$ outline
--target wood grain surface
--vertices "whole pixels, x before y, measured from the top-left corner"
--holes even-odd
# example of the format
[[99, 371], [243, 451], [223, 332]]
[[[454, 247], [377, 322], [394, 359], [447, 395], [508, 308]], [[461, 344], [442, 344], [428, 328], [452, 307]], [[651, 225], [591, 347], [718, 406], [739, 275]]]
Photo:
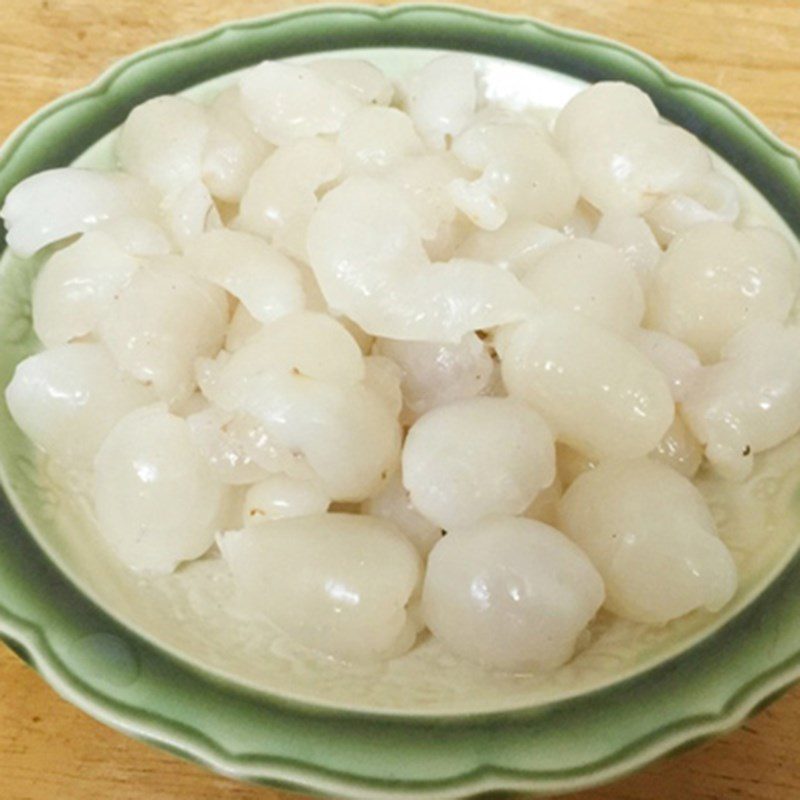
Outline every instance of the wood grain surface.
[[[745, 105], [788, 143], [800, 147], [800, 0], [497, 0], [475, 4], [502, 12], [534, 15], [545, 20], [613, 37], [650, 53], [676, 71], [718, 87]], [[107, 729], [58, 698], [36, 674], [0, 645], [0, 800], [280, 800], [288, 795], [225, 780]], [[291, 8], [299, 3], [241, 0], [0, 0], [0, 141], [41, 105], [92, 80], [115, 60], [148, 45], [228, 20]], [[800, 692], [798, 688], [739, 730], [716, 742], [656, 765], [615, 785], [574, 796], [572, 800], [797, 800], [800, 796]]]

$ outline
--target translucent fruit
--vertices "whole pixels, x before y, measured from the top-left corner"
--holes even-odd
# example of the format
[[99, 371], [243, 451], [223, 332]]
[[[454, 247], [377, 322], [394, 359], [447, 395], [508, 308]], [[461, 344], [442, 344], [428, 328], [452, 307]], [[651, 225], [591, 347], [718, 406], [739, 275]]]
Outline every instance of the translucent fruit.
[[269, 322], [285, 315], [302, 309], [305, 301], [300, 272], [291, 260], [259, 238], [246, 233], [227, 230], [218, 230], [205, 233], [188, 241], [185, 251], [186, 261], [195, 275], [218, 285], [240, 300], [254, 318], [262, 322]]
[[266, 139], [275, 144], [282, 144], [299, 139], [338, 132], [345, 118], [359, 107], [360, 101], [356, 94], [340, 84], [326, 79], [319, 71], [307, 66], [267, 60], [245, 73], [240, 82], [240, 88], [243, 108], [257, 130]]
[[118, 369], [108, 351], [98, 343], [72, 343], [54, 347], [29, 357], [19, 363], [4, 395], [13, 420], [31, 440], [51, 456], [69, 466], [88, 467], [110, 429], [130, 411], [154, 400], [152, 392]]
[[553, 245], [521, 275], [521, 283], [545, 306], [581, 314], [603, 326], [625, 335], [640, 323], [645, 311], [645, 302], [641, 287], [633, 270], [625, 261], [622, 255], [609, 245], [587, 239], [580, 238]]
[[673, 239], [659, 267], [649, 302], [649, 326], [660, 329], [689, 344], [706, 363], [717, 360], [722, 347], [734, 333], [751, 323], [761, 321], [784, 322], [795, 302], [800, 284], [800, 266], [782, 235], [765, 228], [747, 228], [739, 230], [726, 223], [712, 222], [695, 226]]
[[239, 485], [254, 483], [266, 477], [266, 471], [252, 458], [242, 434], [233, 427], [234, 414], [206, 405], [207, 406], [185, 416], [193, 444], [207, 461], [219, 481], [226, 484]]
[[422, 515], [446, 530], [471, 524], [489, 515], [523, 513], [540, 490], [551, 484], [555, 476], [555, 457], [553, 437], [547, 425], [537, 413], [520, 401], [507, 398], [482, 397], [459, 401], [434, 409], [421, 417], [412, 427], [407, 436], [402, 459], [403, 481], [414, 506]]
[[521, 275], [546, 252], [566, 239], [565, 235], [558, 230], [528, 220], [521, 219], [509, 221], [495, 231], [475, 230], [458, 246], [457, 257], [492, 263], [517, 275]]
[[578, 185], [568, 165], [554, 147], [547, 132], [538, 126], [515, 124], [489, 124], [476, 124], [460, 135], [453, 144], [453, 152], [466, 166], [481, 173], [475, 181], [457, 180], [451, 184], [451, 194], [457, 206], [480, 228], [494, 231], [509, 219], [521, 217], [554, 227], [564, 224], [574, 209], [579, 196]]
[[199, 180], [201, 176], [202, 162], [209, 126], [206, 109], [185, 98], [177, 96], [164, 96], [151, 99], [134, 108], [121, 128], [117, 145], [117, 151], [122, 168], [131, 174], [143, 179], [165, 195], [181, 189], [188, 183]]
[[341, 154], [333, 143], [319, 138], [303, 140], [278, 148], [253, 174], [242, 198], [238, 216], [235, 222], [235, 227], [263, 237], [284, 251], [305, 261], [307, 227], [317, 203], [317, 192], [321, 186], [335, 179], [342, 170]]
[[313, 216], [309, 229], [308, 250], [311, 264], [326, 300], [332, 308], [344, 313], [370, 334], [398, 339], [440, 341], [458, 341], [467, 332], [523, 318], [533, 301], [513, 276], [489, 264], [458, 259], [438, 264], [430, 264], [421, 243], [420, 223], [402, 191], [383, 181], [361, 177], [350, 178], [323, 198]]
[[414, 644], [418, 627], [408, 607], [418, 590], [422, 572], [420, 559], [414, 548], [391, 523], [363, 515], [325, 514], [266, 522], [222, 534], [218, 541], [225, 560], [231, 569], [242, 600], [253, 614], [262, 615], [287, 634], [310, 648], [347, 660], [359, 661], [389, 658], [403, 653]]
[[700, 372], [702, 366], [696, 353], [685, 343], [663, 332], [646, 329], [636, 329], [629, 337], [630, 341], [659, 369], [669, 384], [673, 398], [677, 404], [684, 400]]
[[406, 157], [421, 154], [424, 148], [410, 118], [400, 110], [381, 106], [367, 106], [352, 114], [344, 122], [338, 136], [338, 145], [341, 150], [346, 170], [353, 172], [362, 170], [371, 171], [378, 170], [388, 167]]
[[38, 337], [48, 347], [63, 344], [92, 332], [106, 312], [115, 295], [131, 278], [138, 268], [138, 261], [129, 255], [106, 233], [92, 231], [83, 235], [75, 242], [54, 253], [38, 274], [33, 290], [32, 305], [33, 326]]
[[640, 217], [632, 214], [618, 213], [603, 214], [592, 235], [596, 240], [613, 246], [621, 253], [627, 262], [635, 271], [643, 290], [647, 290], [651, 284], [656, 268], [663, 253], [649, 225]]
[[109, 236], [128, 254], [139, 257], [164, 256], [173, 252], [174, 246], [163, 225], [145, 216], [137, 215], [127, 215], [111, 218], [96, 226], [96, 230]]
[[302, 454], [281, 444], [267, 432], [264, 426], [256, 419], [244, 413], [235, 413], [225, 425], [225, 431], [233, 437], [236, 445], [252, 463], [268, 474], [281, 474], [301, 480], [318, 481], [318, 477]]
[[320, 477], [326, 490], [334, 500], [360, 502], [379, 490], [398, 466], [400, 443], [400, 427], [383, 395], [366, 385], [364, 362], [358, 345], [340, 324], [326, 315], [304, 312], [287, 316], [267, 325], [229, 358], [225, 358], [204, 384], [203, 390], [214, 402], [227, 409], [246, 413], [260, 422], [269, 436], [280, 446], [303, 456]]
[[647, 212], [647, 220], [661, 243], [666, 245], [678, 234], [698, 224], [711, 221], [733, 223], [739, 218], [741, 209], [737, 188], [733, 181], [713, 171], [707, 174], [701, 184], [690, 194], [673, 194], [662, 198]]
[[476, 334], [468, 333], [458, 343], [413, 342], [388, 339], [377, 339], [373, 351], [391, 359], [400, 367], [402, 378], [402, 391], [405, 408], [404, 420], [411, 423], [419, 416], [432, 408], [458, 400], [476, 396], [488, 388], [495, 364], [484, 342]]
[[213, 196], [230, 203], [240, 202], [252, 175], [272, 150], [271, 146], [257, 134], [250, 120], [244, 112], [238, 87], [234, 86], [219, 93], [209, 106], [208, 119], [209, 129], [202, 156], [201, 173], [203, 181]]
[[150, 406], [133, 412], [118, 423], [105, 440], [95, 460], [95, 509], [101, 534], [122, 561], [132, 569], [163, 573], [171, 572], [180, 562], [199, 557], [212, 545], [223, 495], [222, 487], [193, 443], [186, 421], [168, 413], [163, 406]]
[[624, 83], [599, 82], [574, 97], [559, 113], [555, 127], [556, 142], [579, 179], [582, 195], [603, 213], [614, 212], [640, 214], [653, 206], [661, 195], [693, 191], [710, 171], [710, 159], [707, 151], [693, 135], [660, 119], [656, 108], [648, 96], [638, 88]]
[[454, 224], [456, 217], [456, 208], [448, 188], [450, 183], [463, 175], [464, 171], [457, 160], [447, 153], [433, 155], [429, 154], [407, 157], [399, 160], [390, 167], [379, 174], [382, 179], [402, 189], [407, 202], [415, 214], [420, 227], [421, 237], [427, 245], [435, 245], [437, 239], [441, 238], [449, 225]]
[[313, 379], [349, 386], [364, 379], [364, 365], [360, 349], [354, 339], [340, 323], [325, 314], [310, 312], [298, 312], [276, 320], [266, 325], [233, 354], [221, 354], [214, 380], [200, 386], [213, 402], [229, 410], [235, 410], [247, 394], [259, 394], [260, 380], [269, 380], [271, 375], [294, 375], [300, 378]]
[[118, 174], [69, 167], [49, 170], [35, 174], [18, 184], [8, 193], [0, 213], [6, 225], [8, 246], [19, 256], [28, 257], [48, 245], [78, 233], [83, 233], [113, 219], [137, 214], [147, 206], [147, 193], [132, 178]]
[[800, 430], [800, 329], [793, 327], [785, 328], [776, 323], [762, 323], [745, 328], [723, 348], [722, 361], [703, 370], [683, 403], [683, 416], [694, 435], [705, 447], [705, 455], [716, 469], [729, 479], [742, 479], [747, 477], [752, 469], [754, 454], [775, 446]]
[[460, 55], [448, 55], [434, 59], [411, 76], [404, 84], [405, 107], [420, 134], [430, 147], [442, 149], [446, 146], [448, 139], [457, 135], [466, 128], [474, 114], [477, 101], [476, 78], [472, 58]]
[[558, 439], [592, 458], [632, 458], [645, 455], [656, 446], [673, 421], [674, 406], [669, 387], [661, 372], [630, 343], [615, 334], [576, 314], [547, 311], [507, 331], [497, 343], [501, 361], [503, 380], [510, 395], [529, 402], [548, 421]]
[[566, 492], [559, 506], [559, 526], [587, 554], [605, 581], [607, 595], [606, 606], [619, 616], [645, 623], [661, 624], [699, 608], [718, 611], [732, 598], [737, 586], [736, 566], [725, 545], [717, 536], [712, 516], [702, 496], [689, 480], [665, 465], [646, 459], [604, 464], [579, 476]]
[[185, 184], [179, 189], [165, 196], [161, 204], [162, 217], [165, 227], [169, 232], [173, 241], [182, 249], [192, 239], [208, 231], [223, 227], [220, 215], [208, 188], [197, 178]]
[[604, 588], [600, 576], [581, 550], [555, 529], [541, 522], [522, 518], [494, 517], [469, 527], [452, 530], [435, 546], [429, 557], [423, 593], [423, 614], [426, 623], [436, 637], [455, 653], [486, 668], [515, 672], [556, 668], [572, 658], [579, 638], [604, 601]]
[[170, 263], [152, 263], [140, 268], [126, 286], [115, 296], [99, 326], [99, 335], [121, 367], [139, 380], [154, 387], [159, 397], [169, 402], [187, 397], [194, 387], [193, 368], [196, 357], [215, 355], [222, 344], [228, 319], [227, 300], [220, 289], [190, 276], [185, 270]]
[[273, 520], [323, 514], [328, 510], [331, 500], [316, 481], [293, 478], [284, 474], [275, 474], [264, 478], [248, 487], [244, 503], [244, 520], [246, 526]]
[[248, 393], [241, 402], [240, 409], [257, 419], [278, 443], [292, 452], [301, 454], [319, 477], [327, 493], [335, 500], [345, 502], [360, 502], [380, 491], [399, 464], [401, 440], [400, 426], [381, 396], [361, 383], [348, 386], [338, 385], [293, 374], [281, 375], [275, 374], [259, 384], [265, 391]]
[[362, 104], [384, 106], [390, 103], [394, 94], [394, 87], [391, 80], [375, 65], [366, 60], [336, 56], [327, 58], [316, 58], [308, 62], [305, 66], [328, 82], [351, 94]]

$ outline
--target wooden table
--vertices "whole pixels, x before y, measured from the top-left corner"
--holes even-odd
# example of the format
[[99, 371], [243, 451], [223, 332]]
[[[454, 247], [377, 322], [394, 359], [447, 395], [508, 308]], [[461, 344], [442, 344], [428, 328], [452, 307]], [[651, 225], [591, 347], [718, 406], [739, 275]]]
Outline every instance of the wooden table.
[[[480, 4], [494, 10], [535, 15], [543, 19], [613, 37], [643, 49], [681, 73], [709, 83], [738, 99], [790, 144], [800, 147], [800, 0], [497, 0]], [[58, 698], [36, 675], [0, 645], [0, 799], [5, 800], [176, 800], [280, 800], [288, 795], [229, 782], [107, 729]], [[0, 141], [42, 104], [85, 84], [116, 59], [150, 44], [227, 20], [288, 8], [298, 3], [243, 0], [0, 0]], [[795, 800], [800, 795], [800, 689], [796, 689], [740, 730], [719, 741], [657, 765], [616, 785], [577, 796], [572, 800]]]

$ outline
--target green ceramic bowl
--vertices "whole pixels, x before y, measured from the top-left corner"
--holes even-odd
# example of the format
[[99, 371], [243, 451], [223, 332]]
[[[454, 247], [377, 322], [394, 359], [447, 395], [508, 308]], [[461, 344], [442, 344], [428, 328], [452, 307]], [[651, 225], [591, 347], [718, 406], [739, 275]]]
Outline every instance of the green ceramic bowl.
[[[738, 595], [722, 615], [696, 614], [661, 629], [600, 618], [591, 647], [555, 676], [504, 677], [487, 675], [449, 657], [429, 638], [409, 656], [379, 667], [345, 667], [305, 654], [277, 635], [259, 643], [249, 630], [209, 611], [226, 589], [225, 576], [213, 560], [201, 562], [168, 581], [140, 581], [119, 568], [96, 535], [87, 506], [64, 475], [36, 455], [0, 403], [0, 473], [5, 491], [0, 520], [0, 635], [64, 696], [100, 720], [139, 738], [241, 779], [341, 797], [458, 797], [493, 790], [519, 790], [547, 794], [579, 789], [616, 778], [676, 749], [731, 728], [800, 676], [800, 501], [800, 438], [760, 458], [754, 478], [732, 492], [703, 481], [724, 537], [734, 553], [742, 578]], [[510, 61], [488, 61], [498, 91], [532, 92], [558, 105], [589, 80], [624, 79], [648, 91], [665, 116], [697, 133], [718, 155], [718, 164], [740, 183], [749, 216], [800, 234], [800, 160], [730, 99], [698, 84], [673, 76], [652, 60], [618, 44], [520, 18], [502, 17], [452, 7], [408, 6], [390, 10], [326, 7], [224, 26], [209, 33], [149, 50], [118, 64], [93, 85], [44, 109], [19, 130], [0, 152], [0, 201], [17, 181], [42, 169], [74, 162], [103, 167], [111, 163], [114, 130], [135, 105], [156, 94], [182, 91], [201, 97], [231, 78], [230, 74], [260, 60], [357, 49], [391, 72], [428, 59], [432, 50], [459, 50]], [[30, 321], [30, 286], [42, 259], [20, 261], [4, 251], [0, 264], [0, 380], [5, 387], [17, 362], [37, 348]]]

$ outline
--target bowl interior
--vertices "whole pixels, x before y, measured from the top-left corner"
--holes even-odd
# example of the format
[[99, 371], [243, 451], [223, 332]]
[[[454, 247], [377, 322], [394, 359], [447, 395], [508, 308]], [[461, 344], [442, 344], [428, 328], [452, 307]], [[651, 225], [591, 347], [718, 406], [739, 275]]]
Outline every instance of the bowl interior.
[[[711, 504], [722, 536], [735, 556], [741, 580], [736, 597], [721, 614], [696, 613], [662, 627], [644, 626], [601, 615], [592, 627], [592, 641], [570, 664], [555, 672], [515, 676], [488, 673], [451, 656], [428, 636], [410, 653], [394, 661], [370, 666], [340, 664], [301, 649], [279, 633], [238, 617], [229, 577], [223, 563], [213, 556], [183, 567], [173, 577], [147, 578], [128, 573], [115, 559], [98, 534], [83, 480], [37, 454], [11, 420], [4, 402], [0, 406], [0, 466], [7, 493], [37, 542], [81, 590], [128, 628], [198, 668], [257, 691], [312, 704], [360, 711], [444, 716], [546, 705], [622, 681], [686, 650], [716, 630], [756, 598], [798, 551], [800, 464], [800, 436], [758, 458], [754, 475], [743, 485], [727, 486], [705, 474], [698, 483]], [[5, 252], [0, 262], [0, 377], [6, 386], [18, 361], [38, 348], [30, 320], [30, 287], [44, 256], [22, 261]], [[586, 84], [581, 80], [544, 68], [482, 56], [481, 67], [490, 97], [514, 107], [535, 106], [557, 109]], [[330, 55], [367, 57], [391, 75], [399, 75], [432, 58], [436, 51], [406, 47], [338, 51]], [[749, 222], [773, 225], [797, 242], [774, 208], [732, 166], [717, 156], [717, 166], [736, 181], [745, 200], [745, 215]], [[115, 133], [110, 133], [78, 158], [76, 164], [101, 168], [113, 166]], [[230, 73], [184, 92], [191, 97], [206, 98], [234, 78]]]

